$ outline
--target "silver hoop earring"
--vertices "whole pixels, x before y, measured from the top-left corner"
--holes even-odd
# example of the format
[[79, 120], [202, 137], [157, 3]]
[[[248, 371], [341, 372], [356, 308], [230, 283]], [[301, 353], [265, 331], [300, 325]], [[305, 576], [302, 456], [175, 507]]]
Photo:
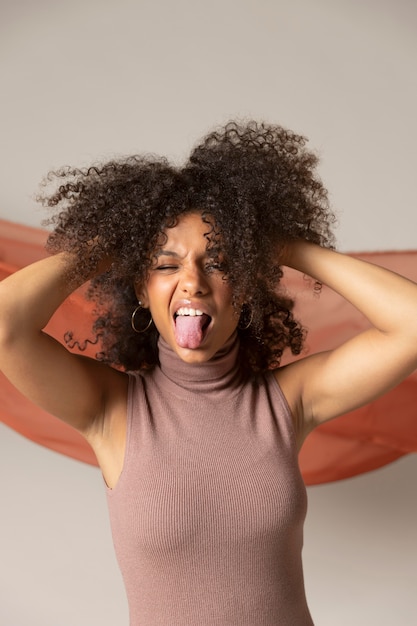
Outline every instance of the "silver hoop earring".
[[137, 329], [135, 322], [136, 315], [139, 311], [143, 309], [142, 303], [139, 301], [137, 306], [134, 310], [131, 317], [131, 326], [133, 330], [137, 333], [144, 333], [149, 329], [153, 322], [153, 320], [152, 316], [151, 316], [149, 321], [145, 328], [141, 329]]
[[[242, 307], [241, 315], [241, 319], [239, 321], [238, 325], [238, 329], [242, 330], [246, 330], [251, 326], [253, 319], [253, 310], [247, 306], [245, 311], [244, 313], [244, 308]], [[248, 311], [250, 311], [249, 321], [245, 324], [244, 323], [244, 319], [246, 316]]]

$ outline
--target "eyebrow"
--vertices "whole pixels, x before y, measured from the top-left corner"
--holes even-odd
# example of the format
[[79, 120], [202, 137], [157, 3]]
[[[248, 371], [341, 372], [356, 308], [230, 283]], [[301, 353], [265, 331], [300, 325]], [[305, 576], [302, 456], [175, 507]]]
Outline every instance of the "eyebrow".
[[[182, 257], [180, 254], [174, 251], [170, 250], [161, 249], [154, 253], [154, 258], [158, 259], [159, 257], [163, 256], [167, 256], [176, 258], [181, 259]], [[207, 250], [206, 252], [206, 256], [210, 258], [212, 258], [208, 252]]]
[[155, 253], [155, 257], [159, 258], [161, 256], [170, 256], [178, 258], [180, 258], [180, 255], [174, 251], [166, 250], [160, 250]]

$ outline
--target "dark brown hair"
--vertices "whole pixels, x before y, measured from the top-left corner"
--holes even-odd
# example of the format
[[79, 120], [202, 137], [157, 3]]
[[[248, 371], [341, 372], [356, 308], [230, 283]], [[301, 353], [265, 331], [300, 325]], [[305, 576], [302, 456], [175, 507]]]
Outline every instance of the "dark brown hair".
[[[56, 208], [50, 221], [55, 225], [47, 244], [49, 251], [71, 250], [79, 255], [79, 275], [72, 278], [76, 281], [102, 259], [112, 257], [111, 269], [93, 279], [89, 292], [97, 307], [94, 331], [102, 343], [101, 359], [113, 365], [129, 369], [149, 368], [158, 362], [157, 340], [158, 332], [154, 326], [146, 333], [138, 334], [131, 329], [130, 318], [137, 303], [133, 282], [145, 280], [152, 256], [165, 229], [173, 226], [181, 215], [198, 209], [215, 224], [215, 232], [209, 235], [210, 246], [220, 246], [226, 262], [225, 276], [231, 283], [235, 303], [243, 301], [242, 328], [252, 316], [252, 324], [244, 330], [238, 329], [241, 345], [241, 361], [254, 373], [278, 366], [283, 352], [288, 347], [295, 355], [301, 351], [304, 337], [302, 328], [292, 315], [293, 302], [278, 288], [282, 273], [279, 257], [287, 242], [301, 238], [326, 246], [333, 246], [331, 227], [335, 220], [329, 208], [326, 191], [316, 173], [317, 156], [305, 148], [306, 139], [282, 127], [253, 122], [243, 124], [232, 122], [207, 135], [192, 152], [183, 167], [172, 166], [166, 159], [153, 156], [133, 156], [84, 169], [63, 168], [48, 175], [47, 182], [58, 181], [58, 188], [40, 197], [45, 206]], [[150, 316], [144, 311], [143, 326]]]

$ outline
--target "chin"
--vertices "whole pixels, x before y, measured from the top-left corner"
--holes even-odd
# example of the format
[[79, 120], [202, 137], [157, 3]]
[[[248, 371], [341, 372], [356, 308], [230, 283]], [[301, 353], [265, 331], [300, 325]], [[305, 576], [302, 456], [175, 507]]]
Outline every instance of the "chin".
[[206, 350], [202, 348], [191, 349], [187, 348], [182, 348], [177, 345], [175, 351], [182, 361], [192, 364], [204, 363], [211, 359], [215, 355], [210, 351]]
[[199, 351], [195, 350], [181, 350], [178, 354], [182, 361], [191, 364], [197, 364], [207, 362], [213, 355], [208, 355]]

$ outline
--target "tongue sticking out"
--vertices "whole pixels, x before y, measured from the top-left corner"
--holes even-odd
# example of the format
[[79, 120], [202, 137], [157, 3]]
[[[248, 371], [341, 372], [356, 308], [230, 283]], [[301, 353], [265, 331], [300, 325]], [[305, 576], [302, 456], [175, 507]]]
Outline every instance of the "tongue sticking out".
[[195, 349], [199, 347], [203, 338], [204, 327], [209, 319], [207, 315], [203, 314], [204, 315], [180, 315], [176, 317], [175, 324], [175, 336], [177, 344], [182, 348]]

